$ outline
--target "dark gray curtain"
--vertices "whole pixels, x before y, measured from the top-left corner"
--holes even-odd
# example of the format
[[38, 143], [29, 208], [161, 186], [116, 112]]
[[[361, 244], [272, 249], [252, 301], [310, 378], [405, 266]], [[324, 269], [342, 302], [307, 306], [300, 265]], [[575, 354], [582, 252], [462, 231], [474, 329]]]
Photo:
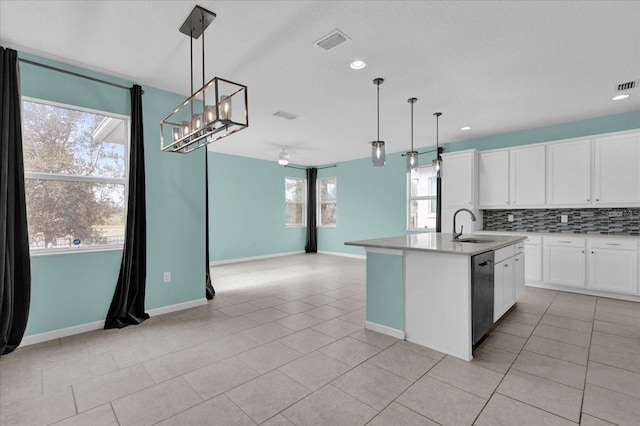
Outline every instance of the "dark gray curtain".
[[20, 81], [17, 51], [0, 47], [0, 276], [2, 280], [0, 284], [0, 354], [9, 354], [18, 347], [23, 337], [27, 324], [29, 311], [31, 279], [24, 178], [24, 169], [22, 149], [21, 116]]
[[309, 168], [307, 171], [307, 183], [308, 187], [307, 194], [308, 197], [307, 202], [307, 239], [305, 249], [305, 253], [317, 253], [317, 224], [316, 215], [317, 207], [316, 192], [317, 168]]
[[114, 295], [105, 322], [105, 329], [116, 328], [122, 328], [132, 324], [139, 324], [150, 317], [144, 310], [146, 281], [146, 218], [144, 148], [142, 106], [142, 89], [139, 85], [135, 85], [130, 89], [131, 101], [131, 143], [129, 167], [128, 205], [123, 256], [119, 275]]
[[205, 146], [205, 207], [205, 213], [206, 251], [206, 260], [205, 258], [206, 263], [205, 267], [206, 271], [205, 280], [206, 298], [211, 301], [215, 295], [215, 291], [212, 285], [210, 274], [210, 269], [209, 265], [210, 261], [209, 244], [210, 233], [209, 224], [209, 197], [208, 174], [208, 151]]

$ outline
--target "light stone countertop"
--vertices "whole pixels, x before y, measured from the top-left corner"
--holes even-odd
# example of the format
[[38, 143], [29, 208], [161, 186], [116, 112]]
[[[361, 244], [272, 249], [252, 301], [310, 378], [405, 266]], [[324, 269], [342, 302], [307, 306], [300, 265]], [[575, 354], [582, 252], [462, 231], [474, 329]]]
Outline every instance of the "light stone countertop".
[[488, 235], [466, 234], [461, 236], [460, 239], [469, 238], [478, 238], [487, 240], [487, 242], [477, 243], [453, 242], [451, 233], [445, 233], [428, 232], [402, 236], [345, 242], [345, 245], [360, 246], [367, 248], [371, 248], [414, 251], [429, 252], [437, 252], [451, 254], [471, 256], [488, 251], [495, 250], [525, 240], [527, 236], [519, 235], [510, 236], [498, 235]]

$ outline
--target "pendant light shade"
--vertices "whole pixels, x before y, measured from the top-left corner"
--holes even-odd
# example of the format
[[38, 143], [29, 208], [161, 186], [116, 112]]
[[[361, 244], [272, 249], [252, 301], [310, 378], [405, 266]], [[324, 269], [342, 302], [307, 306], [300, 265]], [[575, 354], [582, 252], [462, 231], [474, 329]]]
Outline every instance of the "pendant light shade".
[[372, 165], [377, 167], [378, 166], [385, 166], [385, 142], [380, 140], [379, 129], [380, 120], [379, 118], [380, 112], [379, 93], [379, 89], [380, 85], [384, 82], [384, 78], [377, 78], [372, 81], [377, 87], [377, 140], [371, 142], [372, 148]]
[[418, 157], [419, 153], [414, 150], [413, 137], [413, 105], [418, 99], [414, 97], [407, 100], [411, 105], [411, 147], [410, 151], [406, 153], [407, 161], [407, 171], [415, 170], [419, 167], [418, 161]]
[[438, 136], [439, 138], [439, 118], [442, 114], [441, 112], [437, 112], [433, 114], [436, 118], [436, 158], [433, 162], [434, 167], [435, 165], [436, 171], [436, 175], [439, 179], [440, 176], [440, 172], [442, 163], [441, 155], [440, 157], [439, 141]]

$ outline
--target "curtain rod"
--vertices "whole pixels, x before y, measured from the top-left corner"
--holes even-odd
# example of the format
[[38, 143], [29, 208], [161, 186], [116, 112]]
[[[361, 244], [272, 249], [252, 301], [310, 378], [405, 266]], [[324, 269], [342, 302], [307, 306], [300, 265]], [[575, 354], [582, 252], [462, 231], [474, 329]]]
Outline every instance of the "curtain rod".
[[[70, 75], [101, 83], [109, 85], [118, 88], [128, 90], [131, 88], [126, 86], [93, 77], [88, 76], [74, 72], [55, 67], [37, 62], [22, 58], [18, 58], [19, 61], [28, 64], [59, 72]], [[144, 89], [141, 93], [144, 94]]]
[[[292, 168], [300, 170], [307, 170], [311, 168], [312, 167], [305, 167], [307, 168], [292, 166], [286, 165], [283, 167], [288, 168]], [[316, 167], [317, 171], [318, 170], [337, 167], [337, 165], [333, 165], [329, 166], [321, 167]]]

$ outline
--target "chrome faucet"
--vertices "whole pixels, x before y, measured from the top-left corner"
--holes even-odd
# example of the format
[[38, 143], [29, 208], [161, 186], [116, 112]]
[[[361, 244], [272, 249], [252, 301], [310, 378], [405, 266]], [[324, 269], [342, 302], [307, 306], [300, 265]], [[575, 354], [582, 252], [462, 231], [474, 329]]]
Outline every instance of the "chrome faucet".
[[466, 208], [461, 208], [456, 211], [453, 216], [453, 239], [456, 240], [462, 235], [463, 231], [463, 225], [461, 225], [461, 229], [460, 233], [456, 233], [456, 215], [462, 211], [467, 211], [471, 216], [472, 221], [476, 221], [476, 217], [472, 211]]

